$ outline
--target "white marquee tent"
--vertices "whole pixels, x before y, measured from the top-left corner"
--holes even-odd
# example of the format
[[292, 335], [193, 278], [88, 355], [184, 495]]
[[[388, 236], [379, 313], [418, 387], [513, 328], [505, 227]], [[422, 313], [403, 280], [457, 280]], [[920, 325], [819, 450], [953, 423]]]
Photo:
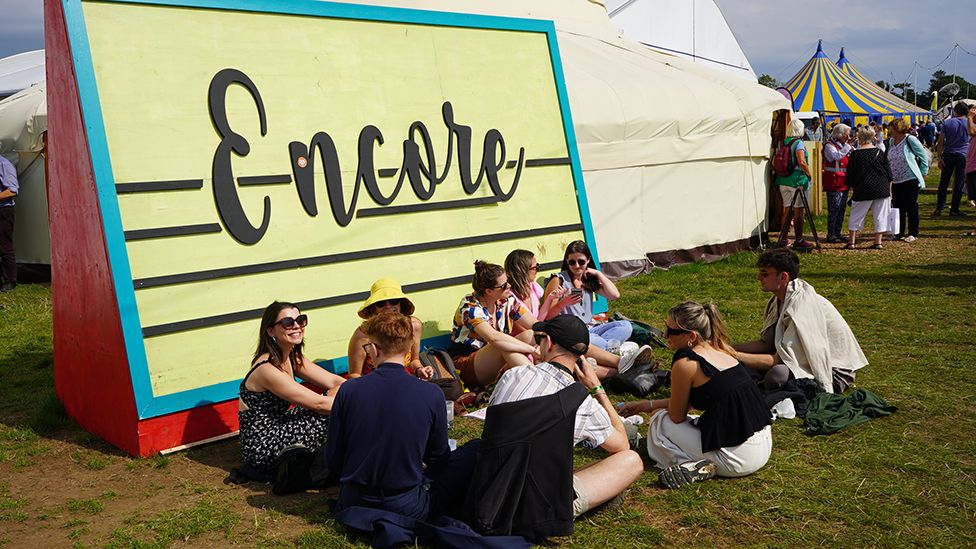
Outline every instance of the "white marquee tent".
[[660, 52], [618, 35], [601, 0], [500, 0], [491, 2], [447, 0], [372, 0], [358, 3], [551, 20], [555, 22], [597, 245], [604, 270], [612, 276], [627, 276], [647, 272], [654, 267], [708, 255], [721, 255], [742, 247], [765, 227], [767, 163], [771, 145], [770, 132], [774, 111], [791, 108], [788, 101], [774, 91], [743, 78], [731, 76], [679, 55]]
[[756, 82], [757, 77], [722, 13], [713, 0], [689, 0], [678, 2], [663, 0], [606, 0], [606, 6], [613, 24], [623, 36], [653, 48], [688, 58], [701, 65]]

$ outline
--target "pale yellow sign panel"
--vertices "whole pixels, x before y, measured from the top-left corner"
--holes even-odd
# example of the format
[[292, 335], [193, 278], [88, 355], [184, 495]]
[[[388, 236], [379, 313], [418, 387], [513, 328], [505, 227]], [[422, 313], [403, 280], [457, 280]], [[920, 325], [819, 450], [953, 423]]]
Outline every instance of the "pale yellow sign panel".
[[[539, 262], [557, 261], [568, 242], [582, 237], [581, 222], [546, 34], [214, 10], [86, 2], [83, 7], [113, 173], [117, 184], [201, 179], [199, 188], [118, 194], [124, 231], [220, 224], [219, 232], [127, 240], [127, 248], [142, 328], [264, 308], [271, 300], [306, 301], [367, 291], [373, 279], [391, 275], [407, 285], [469, 275], [475, 258], [500, 263], [513, 248], [539, 251]], [[371, 147], [375, 170], [397, 170], [396, 175], [377, 178], [382, 192], [390, 193], [398, 179], [409, 127], [419, 120], [428, 130], [437, 173], [444, 171], [450, 135], [441, 112], [446, 101], [452, 106], [455, 123], [471, 126], [470, 170], [478, 177], [486, 133], [494, 128], [503, 136], [506, 151], [499, 186], [507, 191], [519, 172], [517, 193], [508, 201], [437, 210], [354, 218], [342, 227], [332, 217], [321, 157], [314, 156], [316, 217], [304, 211], [295, 180], [289, 142], [309, 144], [316, 133], [325, 131], [335, 143], [346, 203], [357, 185], [358, 139], [364, 126], [376, 126], [385, 142]], [[154, 395], [158, 396], [239, 379], [246, 370], [259, 325], [257, 318], [146, 336], [146, 349]], [[284, 176], [287, 182], [235, 187], [250, 225], [260, 225], [266, 196], [270, 201], [270, 227], [255, 244], [241, 244], [221, 221], [213, 193], [212, 164], [221, 138], [211, 120], [208, 90], [217, 72], [231, 67], [250, 77], [263, 103], [268, 132], [262, 137], [256, 101], [242, 84], [226, 88], [226, 110], [229, 126], [251, 146], [246, 156], [232, 155], [234, 177]], [[542, 235], [408, 253], [391, 252], [379, 257], [142, 287], [138, 280], [351, 252], [392, 248], [484, 235], [569, 226]], [[347, 338], [358, 322], [355, 303], [310, 309], [307, 354], [321, 359], [345, 356]], [[446, 330], [466, 284], [418, 292], [418, 315], [426, 322], [425, 336]], [[470, 196], [462, 188], [456, 139], [449, 171], [428, 203], [493, 197], [486, 181]], [[391, 207], [422, 204], [406, 180]], [[381, 207], [360, 187], [357, 211]], [[560, 162], [531, 166], [532, 159], [564, 159]]]

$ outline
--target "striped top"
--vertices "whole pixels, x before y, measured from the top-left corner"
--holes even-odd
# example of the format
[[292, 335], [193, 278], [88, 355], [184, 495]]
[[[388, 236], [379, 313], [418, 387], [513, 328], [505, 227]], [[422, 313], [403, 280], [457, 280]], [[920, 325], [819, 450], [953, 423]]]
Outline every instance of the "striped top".
[[513, 323], [529, 311], [523, 306], [517, 303], [515, 297], [511, 296], [505, 300], [497, 302], [497, 308], [495, 314], [491, 314], [488, 307], [479, 302], [476, 293], [466, 295], [462, 300], [454, 316], [451, 337], [452, 342], [456, 344], [467, 345], [479, 350], [485, 343], [475, 331], [476, 327], [486, 322], [498, 331], [505, 334], [511, 334]]

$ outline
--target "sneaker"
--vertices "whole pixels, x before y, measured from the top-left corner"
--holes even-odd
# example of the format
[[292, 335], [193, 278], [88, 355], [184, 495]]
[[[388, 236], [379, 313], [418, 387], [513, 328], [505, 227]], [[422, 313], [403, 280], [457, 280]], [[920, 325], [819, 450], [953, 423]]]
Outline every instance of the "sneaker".
[[653, 362], [654, 358], [652, 349], [649, 346], [645, 345], [640, 347], [635, 351], [621, 357], [617, 367], [617, 371], [618, 375], [623, 374], [633, 366], [640, 365], [649, 364]]
[[16, 288], [16, 283], [7, 281], [0, 286], [0, 292], [7, 292], [11, 291]]
[[635, 352], [639, 349], [639, 345], [635, 342], [631, 341], [627, 341], [620, 345], [620, 354], [624, 355]]
[[969, 215], [969, 214], [960, 210], [950, 210], [949, 212], [949, 216], [952, 217], [965, 217]]
[[914, 236], [908, 235], [910, 236], [905, 237], [903, 241], [907, 243], [912, 243], [916, 241], [918, 239]]
[[976, 200], [969, 200], [968, 203], [969, 207], [974, 208], [976, 208]]
[[901, 241], [905, 239], [905, 238], [903, 235], [900, 234], [892, 236], [892, 240], [899, 241]]
[[797, 249], [808, 250], [815, 247], [814, 244], [804, 239], [800, 239], [793, 243], [792, 248]]
[[667, 488], [673, 489], [680, 488], [692, 483], [708, 480], [715, 477], [717, 473], [717, 469], [715, 464], [708, 460], [703, 460], [696, 462], [688, 462], [671, 466], [665, 469], [659, 473], [659, 482]]

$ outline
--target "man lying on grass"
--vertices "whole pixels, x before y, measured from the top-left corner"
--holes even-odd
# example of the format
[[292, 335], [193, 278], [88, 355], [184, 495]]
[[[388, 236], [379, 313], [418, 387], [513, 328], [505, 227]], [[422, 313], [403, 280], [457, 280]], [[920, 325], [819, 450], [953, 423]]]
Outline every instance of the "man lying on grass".
[[856, 370], [866, 365], [867, 361], [849, 326], [830, 301], [816, 293], [811, 285], [799, 278], [799, 257], [788, 248], [769, 249], [758, 257], [758, 280], [763, 291], [773, 293], [767, 304], [760, 339], [734, 345], [741, 362], [755, 371], [761, 379], [763, 391], [775, 391], [792, 379], [813, 379], [829, 393], [841, 393], [853, 384]]

